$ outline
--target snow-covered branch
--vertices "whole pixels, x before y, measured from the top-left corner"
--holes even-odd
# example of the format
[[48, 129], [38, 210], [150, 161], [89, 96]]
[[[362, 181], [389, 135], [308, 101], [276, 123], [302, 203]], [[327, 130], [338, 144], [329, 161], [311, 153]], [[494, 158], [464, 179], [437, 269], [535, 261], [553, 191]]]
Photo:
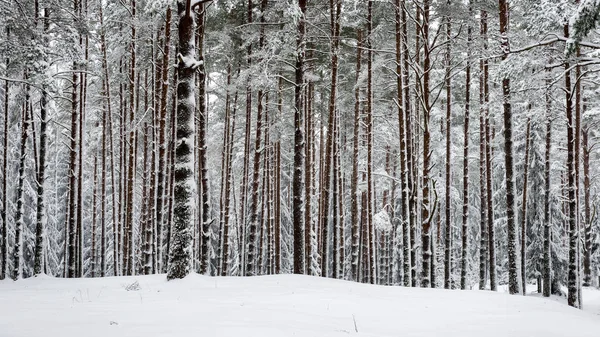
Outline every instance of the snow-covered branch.
[[213, 0], [191, 0], [190, 8], [192, 9], [202, 4], [212, 1]]

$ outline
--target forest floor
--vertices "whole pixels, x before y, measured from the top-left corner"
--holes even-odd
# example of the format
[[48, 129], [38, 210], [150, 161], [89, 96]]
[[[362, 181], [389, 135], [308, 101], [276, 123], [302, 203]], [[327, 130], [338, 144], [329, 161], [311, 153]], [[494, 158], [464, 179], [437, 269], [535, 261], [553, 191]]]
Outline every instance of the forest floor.
[[0, 337], [33, 337], [38, 336], [85, 337], [137, 337], [177, 336], [268, 337], [297, 336], [314, 337], [351, 335], [381, 337], [386, 336], [527, 337], [600, 336], [600, 290], [584, 289], [584, 311], [570, 308], [559, 299], [546, 299], [535, 296], [511, 296], [507, 294], [485, 291], [467, 291], [376, 286], [316, 277], [285, 275], [248, 278], [215, 278], [191, 275], [185, 279], [167, 282], [165, 275], [96, 278], [92, 279], [60, 279], [43, 276], [15, 282], [7, 280], [0, 282]]

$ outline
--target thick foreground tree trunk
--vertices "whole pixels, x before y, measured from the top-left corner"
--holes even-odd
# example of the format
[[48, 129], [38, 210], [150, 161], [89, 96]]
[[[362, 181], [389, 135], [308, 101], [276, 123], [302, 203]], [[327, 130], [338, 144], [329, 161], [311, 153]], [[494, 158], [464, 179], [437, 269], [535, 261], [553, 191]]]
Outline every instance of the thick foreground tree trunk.
[[195, 97], [195, 73], [198, 63], [195, 59], [195, 19], [191, 12], [190, 0], [186, 4], [178, 2], [179, 24], [179, 49], [177, 70], [178, 74], [177, 93], [177, 108], [176, 117], [177, 121], [175, 159], [173, 170], [175, 179], [173, 220], [169, 256], [169, 265], [167, 279], [183, 278], [190, 272], [192, 260], [192, 233], [194, 205], [193, 197], [195, 186], [193, 175], [194, 163], [194, 144], [195, 122], [194, 114], [196, 106]]

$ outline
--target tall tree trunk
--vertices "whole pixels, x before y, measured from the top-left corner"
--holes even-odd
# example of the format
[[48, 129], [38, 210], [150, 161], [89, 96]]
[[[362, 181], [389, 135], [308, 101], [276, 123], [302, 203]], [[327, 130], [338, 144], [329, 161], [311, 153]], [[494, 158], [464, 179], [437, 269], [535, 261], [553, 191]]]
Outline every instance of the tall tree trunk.
[[[568, 195], [567, 199], [568, 207], [567, 221], [568, 221], [569, 244], [568, 261], [568, 295], [567, 297], [569, 306], [578, 307], [578, 277], [577, 273], [578, 269], [577, 256], [578, 233], [577, 224], [577, 204], [575, 174], [575, 152], [579, 150], [575, 148], [575, 119], [573, 115], [573, 100], [571, 78], [570, 66], [569, 62], [565, 62], [565, 82], [566, 104], [567, 132], [567, 171], [568, 181], [567, 185]], [[564, 37], [569, 38], [569, 28], [567, 24], [564, 27]]]
[[584, 215], [585, 219], [584, 228], [584, 240], [583, 263], [583, 286], [589, 287], [592, 283], [591, 276], [592, 272], [591, 268], [592, 260], [592, 220], [590, 200], [590, 190], [591, 186], [590, 171], [590, 154], [591, 148], [589, 144], [589, 129], [585, 128], [582, 133], [583, 147], [584, 190]]
[[306, 10], [307, 0], [298, 0], [301, 15], [298, 22], [297, 32], [296, 47], [295, 82], [294, 107], [294, 167], [292, 187], [293, 198], [292, 203], [293, 233], [294, 238], [293, 261], [293, 272], [296, 274], [304, 274], [306, 270], [304, 264], [305, 260], [304, 255], [304, 220], [303, 179], [302, 170], [304, 166], [304, 150], [303, 113], [302, 86], [304, 82], [304, 65], [305, 49], [306, 19]]
[[227, 130], [223, 133], [228, 136], [224, 140], [223, 160], [224, 164], [224, 168], [222, 185], [224, 185], [223, 189], [222, 222], [221, 226], [223, 229], [223, 243], [221, 264], [220, 268], [221, 272], [221, 276], [228, 276], [230, 266], [229, 262], [230, 232], [230, 225], [229, 223], [231, 211], [231, 189], [233, 177], [232, 174], [233, 148], [235, 129], [237, 102], [238, 94], [236, 90], [232, 106], [230, 99], [231, 71], [230, 64], [228, 70], [226, 108], [226, 114], [227, 118], [226, 123]]
[[523, 190], [522, 194], [521, 215], [521, 270], [522, 292], [524, 296], [526, 293], [527, 276], [526, 275], [526, 245], [527, 209], [527, 201], [528, 179], [529, 158], [530, 144], [530, 133], [531, 125], [529, 117], [527, 121], [526, 140], [524, 166]]
[[205, 5], [200, 5], [199, 12], [197, 19], [198, 23], [196, 32], [198, 60], [197, 66], [198, 86], [198, 114], [198, 128], [197, 132], [198, 150], [198, 161], [200, 177], [201, 199], [201, 213], [201, 238], [200, 265], [199, 273], [206, 274], [210, 273], [210, 254], [209, 250], [210, 236], [210, 204], [208, 174], [207, 157], [206, 127], [208, 119], [208, 112], [206, 104], [206, 88], [207, 76], [204, 61], [204, 31], [206, 16]]
[[446, 108], [446, 151], [445, 184], [445, 235], [444, 258], [444, 288], [449, 290], [452, 286], [452, 282], [451, 278], [452, 270], [452, 232], [451, 209], [451, 202], [450, 197], [452, 176], [451, 167], [451, 149], [452, 145], [451, 138], [451, 114], [452, 110], [451, 81], [451, 19], [447, 15], [444, 19], [446, 26], [446, 42], [445, 65]]
[[550, 71], [548, 68], [547, 73], [545, 93], [546, 113], [546, 126], [544, 170], [544, 220], [543, 243], [543, 293], [544, 297], [550, 297], [552, 285], [551, 282], [551, 238], [552, 240], [551, 231], [550, 196], [550, 170], [551, 164], [550, 159], [552, 128], [552, 114], [551, 82], [551, 76]]
[[421, 236], [422, 240], [421, 244], [422, 254], [422, 271], [421, 287], [430, 287], [431, 239], [431, 219], [433, 214], [430, 201], [430, 179], [429, 175], [430, 163], [430, 135], [429, 124], [430, 116], [429, 89], [431, 61], [430, 57], [429, 34], [429, 17], [430, 11], [429, 4], [429, 0], [425, 0], [423, 4], [423, 14], [422, 35], [424, 51], [423, 72], [422, 100], [423, 110], [423, 159], [422, 190], [422, 206], [421, 211], [422, 231]]
[[[107, 133], [110, 132], [107, 128], [107, 105], [105, 101], [103, 101], [102, 131], [101, 168], [101, 179], [100, 183], [101, 185], [100, 190], [101, 195], [100, 199], [101, 207], [100, 223], [101, 228], [100, 249], [100, 277], [106, 277], [106, 202], [107, 204], [106, 195], [106, 174], [107, 166], [106, 162], [107, 152]], [[103, 94], [106, 95], [106, 84], [103, 78], [102, 83]]]
[[[261, 253], [257, 248], [257, 234], [259, 225], [258, 222], [258, 204], [260, 180], [260, 171], [261, 155], [263, 151], [261, 147], [262, 142], [263, 122], [263, 105], [264, 93], [262, 88], [258, 90], [257, 105], [257, 111], [255, 135], [255, 145], [253, 159], [253, 170], [251, 194], [251, 200], [249, 212], [250, 214], [248, 234], [248, 248], [245, 275], [250, 276], [255, 275], [260, 272], [259, 266], [256, 266], [257, 260], [257, 255]], [[261, 7], [259, 49], [262, 50], [265, 40], [265, 32], [264, 34], [265, 20], [266, 0], [261, 0]]]
[[[321, 266], [322, 272], [322, 276], [329, 277], [329, 262], [328, 258], [329, 246], [329, 223], [330, 195], [332, 183], [331, 174], [331, 170], [333, 154], [333, 141], [336, 110], [338, 59], [338, 53], [340, 24], [341, 0], [330, 0], [330, 22], [331, 42], [330, 46], [331, 60], [331, 83], [328, 110], [328, 125], [326, 145], [321, 187], [321, 198], [319, 226], [321, 233], [321, 249], [320, 254], [322, 261]], [[337, 199], [332, 202], [337, 202]]]
[[[417, 276], [417, 210], [418, 188], [419, 180], [417, 170], [418, 158], [417, 160], [418, 152], [416, 146], [418, 143], [417, 121], [419, 121], [419, 98], [417, 97], [419, 90], [419, 85], [414, 89], [415, 99], [414, 111], [409, 110], [407, 121], [408, 126], [407, 131], [407, 149], [410, 151], [407, 153], [409, 170], [409, 175], [410, 197], [409, 208], [410, 224], [409, 228], [410, 240], [410, 285], [416, 288], [418, 279]], [[414, 63], [421, 67], [420, 37], [421, 31], [421, 7], [417, 6], [415, 20], [417, 24], [415, 36], [415, 50]], [[404, 36], [406, 48], [405, 51], [408, 52], [408, 32], [404, 30]], [[422, 77], [415, 71], [415, 81], [418, 81]], [[408, 101], [410, 90], [405, 97], [405, 101]], [[405, 6], [405, 13], [402, 15], [408, 15], [408, 10]], [[405, 66], [408, 66], [408, 60], [405, 58]], [[411, 86], [405, 85], [406, 89]], [[404, 22], [407, 22], [405, 17]]]
[[352, 230], [351, 253], [351, 279], [355, 281], [359, 281], [360, 237], [360, 224], [358, 198], [358, 169], [359, 145], [360, 139], [359, 139], [361, 119], [360, 114], [360, 94], [359, 81], [361, 69], [362, 41], [362, 29], [357, 30], [357, 39], [356, 76], [354, 92], [354, 110], [353, 151], [351, 189], [351, 226]]
[[412, 163], [413, 154], [412, 143], [412, 132], [410, 96], [409, 75], [409, 59], [407, 10], [403, 0], [402, 5], [401, 19], [402, 23], [402, 44], [403, 72], [402, 79], [404, 90], [404, 119], [405, 133], [404, 140], [406, 152], [406, 168], [402, 171], [406, 173], [406, 200], [402, 201], [407, 205], [406, 213], [402, 212], [404, 217], [402, 232], [403, 232], [403, 254], [404, 258], [403, 262], [404, 286], [414, 286], [416, 281], [415, 276], [416, 270], [414, 269], [416, 256], [413, 248], [415, 245], [415, 226], [414, 221], [415, 205]]
[[[44, 258], [45, 224], [44, 182], [45, 178], [46, 142], [47, 134], [47, 115], [48, 95], [45, 81], [42, 85], [42, 91], [40, 101], [40, 128], [39, 151], [39, 157], [37, 177], [37, 198], [36, 221], [36, 233], [34, 257], [34, 274], [40, 274], [43, 272]], [[47, 35], [49, 27], [49, 8], [44, 9], [44, 16], [42, 32], [43, 45], [47, 48], [49, 41]], [[37, 0], [36, 1], [36, 9], [37, 7]]]
[[[396, 32], [395, 36], [396, 48], [396, 67], [397, 103], [398, 113], [400, 168], [400, 177], [401, 201], [400, 205], [401, 223], [403, 242], [402, 241], [403, 255], [403, 273], [400, 273], [402, 282], [409, 278], [409, 273], [410, 264], [409, 259], [408, 222], [408, 201], [407, 176], [407, 150], [406, 131], [407, 125], [406, 110], [404, 105], [403, 88], [406, 79], [403, 78], [403, 66], [402, 59], [405, 52], [403, 44], [403, 15], [404, 11], [401, 6], [405, 4], [399, 0], [395, 0], [395, 24]], [[400, 244], [398, 241], [395, 246]], [[396, 236], [396, 230], [393, 235]]]
[[134, 270], [133, 261], [134, 250], [133, 239], [133, 231], [134, 181], [135, 169], [134, 171], [135, 161], [134, 144], [136, 129], [135, 112], [137, 107], [135, 103], [136, 73], [136, 0], [131, 0], [131, 17], [132, 21], [131, 28], [131, 43], [130, 48], [131, 57], [130, 61], [129, 88], [129, 123], [128, 127], [129, 131], [129, 139], [127, 173], [125, 210], [124, 239], [124, 253], [125, 275], [133, 275]]
[[338, 239], [335, 243], [337, 246], [337, 255], [338, 259], [337, 262], [339, 270], [337, 278], [346, 278], [345, 257], [345, 207], [344, 196], [345, 174], [342, 168], [342, 148], [340, 145], [341, 142], [345, 143], [345, 140], [341, 139], [342, 130], [341, 129], [342, 123], [341, 125], [342, 118], [338, 114], [336, 125], [338, 125], [338, 129], [334, 144], [335, 148], [336, 164], [333, 169], [337, 172], [338, 178], [334, 187], [337, 192], [338, 198], [334, 198], [335, 202], [337, 199], [338, 216], [337, 223]]
[[155, 204], [156, 212], [157, 232], [156, 236], [157, 244], [157, 259], [158, 269], [162, 272], [166, 271], [165, 255], [169, 253], [164, 251], [165, 241], [169, 240], [165, 233], [169, 231], [164, 228], [169, 226], [165, 213], [169, 191], [166, 188], [168, 176], [166, 176], [167, 156], [167, 150], [168, 146], [167, 139], [167, 105], [169, 89], [169, 75], [171, 28], [172, 13], [171, 6], [168, 5], [166, 15], [162, 64], [162, 68], [159, 74], [162, 76], [161, 83], [162, 84], [158, 117], [158, 164], [156, 168], [157, 183], [156, 192], [157, 196]]
[[[32, 121], [30, 118], [30, 112], [29, 110], [31, 106], [30, 101], [30, 89], [29, 85], [26, 85], [25, 94], [25, 100], [23, 108], [21, 137], [19, 158], [18, 181], [16, 193], [17, 206], [14, 218], [15, 224], [15, 239], [13, 256], [14, 258], [14, 265], [13, 280], [17, 280], [22, 278], [23, 274], [24, 255], [23, 254], [23, 232], [25, 229], [25, 224], [23, 218], [23, 201], [26, 159], [26, 155], [28, 136], [28, 129], [29, 125]], [[27, 80], [27, 74], [25, 74], [25, 80]]]
[[[484, 84], [484, 102], [486, 117], [486, 165], [487, 211], [488, 235], [489, 251], [490, 283], [490, 289], [493, 291], [497, 291], [495, 246], [495, 233], [494, 216], [493, 201], [492, 180], [493, 176], [492, 155], [492, 151], [491, 140], [492, 138], [490, 122], [489, 97], [489, 66], [486, 59], [484, 62], [484, 72], [483, 76]], [[488, 50], [487, 37], [488, 29], [487, 12], [482, 11], [482, 26], [484, 45], [484, 51]]]
[[[468, 244], [468, 227], [469, 205], [469, 133], [470, 111], [470, 103], [471, 95], [470, 91], [471, 79], [471, 43], [472, 29], [470, 24], [468, 24], [467, 31], [467, 63], [465, 85], [465, 109], [464, 132], [463, 168], [463, 198], [462, 221], [461, 266], [461, 289], [467, 289], [467, 276]], [[470, 0], [469, 5], [469, 16], [472, 16], [472, 3]]]
[[91, 276], [93, 279], [96, 275], [97, 256], [96, 252], [97, 248], [96, 243], [96, 233], [97, 229], [96, 225], [97, 219], [97, 195], [98, 191], [97, 184], [98, 176], [97, 167], [98, 157], [96, 154], [94, 157], [93, 189], [92, 206], [92, 213], [91, 236], [91, 257], [90, 262]]
[[[0, 245], [0, 280], [5, 280], [8, 266], [8, 237], [7, 214], [7, 199], [8, 165], [7, 167], [8, 159], [8, 135], [9, 103], [9, 82], [7, 79], [4, 84], [4, 117], [3, 141], [2, 180], [2, 207], [0, 210], [0, 215], [2, 219], [2, 233]], [[7, 59], [6, 64], [10, 61]]]
[[142, 225], [141, 232], [142, 244], [141, 248], [142, 252], [142, 262], [143, 274], [147, 275], [152, 274], [152, 246], [153, 227], [151, 209], [153, 203], [151, 181], [153, 180], [148, 176], [151, 174], [151, 170], [148, 164], [153, 155], [148, 153], [153, 141], [148, 138], [152, 137], [153, 129], [151, 125], [149, 126], [146, 121], [144, 124], [144, 134], [143, 145], [144, 149], [143, 158], [143, 168], [142, 207], [142, 217], [141, 221]]
[[[517, 250], [515, 216], [514, 172], [513, 155], [512, 124], [512, 116], [510, 96], [510, 80], [506, 74], [502, 81], [503, 103], [504, 135], [505, 166], [506, 174], [506, 204], [508, 240], [508, 253], [509, 293], [514, 294], [519, 293], [519, 285], [517, 261]], [[504, 61], [508, 58], [509, 48], [508, 30], [509, 26], [509, 8], [506, 0], [499, 0], [499, 17], [502, 53], [502, 60]]]
[[[487, 201], [486, 174], [488, 174], [486, 167], [486, 96], [485, 73], [487, 65], [487, 58], [481, 57], [479, 61], [479, 102], [480, 106], [479, 111], [479, 157], [480, 211], [480, 222], [479, 277], [479, 290], [484, 290], [486, 286], [488, 273], [488, 234], [487, 211]], [[484, 11], [481, 11], [480, 20], [480, 36], [484, 37], [485, 29], [484, 31], [485, 18]]]
[[[77, 206], [76, 211], [78, 231], [77, 232], [77, 276], [84, 277], [85, 242], [84, 234], [83, 209], [84, 205], [83, 196], [84, 170], [83, 161], [85, 140], [83, 131], [85, 128], [88, 80], [87, 73], [87, 66], [89, 59], [89, 39], [87, 34], [79, 36], [79, 43], [84, 52], [84, 57], [82, 69], [80, 76], [80, 81], [81, 85], [79, 93], [80, 97], [79, 112], [78, 137], [79, 137], [77, 155], [78, 167], [77, 176]], [[80, 0], [79, 15], [83, 20], [87, 20], [88, 13], [87, 8], [87, 4], [88, 0]]]
[[[274, 212], [275, 232], [275, 273], [278, 274], [281, 272], [282, 260], [281, 243], [282, 245], [281, 230], [282, 226], [281, 207], [282, 200], [281, 199], [281, 180], [282, 176], [281, 171], [281, 139], [279, 138], [275, 145], [275, 151], [276, 161], [275, 166], [276, 170], [275, 175], [275, 208]], [[283, 113], [283, 97], [282, 93], [283, 87], [283, 81], [282, 77], [279, 77], [277, 89], [277, 105], [278, 109], [277, 113], [279, 119]]]
[[[338, 259], [339, 255], [338, 243], [339, 237], [338, 238], [339, 217], [338, 198], [339, 200], [338, 188], [339, 176], [337, 150], [338, 151], [337, 141], [339, 124], [337, 116], [334, 116], [334, 122], [332, 126], [333, 137], [332, 144], [332, 177], [333, 181], [332, 186], [332, 206], [331, 204], [332, 212], [332, 246], [332, 277], [336, 279], [338, 278], [339, 267], [339, 263]], [[325, 258], [323, 262], [328, 262]], [[328, 264], [324, 264], [324, 266]]]
[[375, 247], [375, 229], [373, 224], [374, 202], [373, 169], [373, 89], [373, 61], [372, 42], [373, 18], [372, 14], [373, 0], [368, 0], [367, 36], [366, 38], [367, 48], [367, 104], [366, 108], [367, 146], [367, 211], [368, 233], [370, 263], [369, 280], [370, 284], [375, 284], [376, 280], [376, 271], [377, 263]]
[[[574, 162], [576, 210], [576, 221], [577, 243], [576, 252], [577, 274], [578, 275], [577, 282], [578, 300], [577, 307], [582, 308], [581, 279], [582, 274], [581, 269], [581, 241], [579, 237], [581, 233], [581, 228], [580, 224], [581, 220], [580, 213], [581, 208], [580, 203], [580, 160], [581, 138], [582, 92], [582, 82], [584, 79], [581, 72], [582, 68], [580, 65], [576, 65], [575, 70], [575, 76], [576, 80], [575, 85], [575, 123], [573, 133], [574, 131]], [[577, 51], [577, 57], [581, 56], [579, 48]]]
[[[76, 213], [76, 197], [77, 147], [78, 131], [77, 133], [78, 113], [78, 97], [79, 77], [76, 72], [78, 67], [73, 61], [73, 67], [71, 103], [71, 121], [69, 173], [68, 230], [68, 261], [67, 266], [68, 268], [67, 277], [72, 278], [76, 277], [76, 260], [77, 256], [76, 251], [77, 230]], [[77, 11], [77, 1], [75, 1], [75, 8]]]
[[[108, 133], [108, 150], [110, 154], [111, 187], [112, 203], [112, 214], [113, 218], [112, 222], [113, 228], [113, 275], [117, 276], [119, 267], [118, 258], [118, 233], [117, 228], [118, 224], [117, 203], [117, 194], [116, 196], [117, 185], [115, 179], [116, 174], [115, 171], [114, 155], [115, 155], [112, 131], [112, 120], [110, 80], [109, 76], [107, 52], [106, 34], [104, 25], [102, 4], [99, 4], [99, 16], [101, 28], [101, 33], [100, 40], [101, 44], [103, 77], [105, 102], [106, 108], [104, 118], [107, 122], [104, 133]], [[103, 172], [106, 167], [104, 164]], [[105, 144], [106, 139], [102, 142]], [[103, 183], [106, 181], [103, 178]]]
[[177, 129], [176, 136], [174, 174], [174, 204], [171, 245], [169, 253], [169, 262], [167, 279], [183, 278], [190, 272], [192, 260], [192, 241], [194, 180], [193, 175], [194, 158], [193, 141], [195, 130], [195, 72], [197, 68], [195, 41], [196, 24], [191, 6], [191, 1], [187, 0], [188, 3], [178, 2], [179, 24], [179, 49], [177, 69], [178, 73], [177, 94]]
[[[305, 220], [304, 240], [305, 244], [305, 259], [306, 273], [310, 275], [314, 275], [315, 271], [312, 265], [313, 258], [312, 236], [313, 232], [312, 207], [312, 199], [314, 184], [313, 178], [314, 164], [314, 158], [313, 154], [314, 146], [314, 141], [312, 137], [315, 127], [312, 114], [312, 94], [314, 84], [310, 81], [308, 81], [306, 89], [306, 95], [305, 99], [306, 105], [306, 110], [305, 127], [306, 131], [305, 162]], [[308, 52], [307, 59], [313, 59], [312, 51]]]
[[[251, 143], [251, 132], [252, 110], [252, 88], [250, 83], [250, 79], [248, 79], [246, 85], [246, 124], [244, 142], [244, 162], [242, 182], [240, 193], [240, 198], [241, 229], [240, 241], [242, 244], [242, 248], [240, 252], [242, 256], [242, 274], [245, 274], [247, 248], [246, 247], [246, 227], [247, 222], [246, 215], [247, 192], [249, 183], [249, 174]], [[248, 0], [247, 17], [247, 24], [251, 25], [253, 21], [253, 0]], [[248, 69], [250, 69], [252, 65], [252, 43], [248, 43], [246, 57]]]

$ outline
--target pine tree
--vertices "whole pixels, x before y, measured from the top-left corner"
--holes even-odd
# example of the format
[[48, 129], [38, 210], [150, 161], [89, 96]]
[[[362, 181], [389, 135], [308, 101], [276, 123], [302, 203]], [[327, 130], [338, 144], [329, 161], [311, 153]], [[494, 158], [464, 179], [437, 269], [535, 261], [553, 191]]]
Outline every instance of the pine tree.
[[[514, 175], [513, 152], [512, 127], [512, 116], [510, 90], [510, 80], [506, 74], [502, 81], [503, 107], [504, 131], [504, 147], [506, 180], [506, 202], [508, 241], [509, 277], [509, 293], [514, 294], [519, 293], [519, 281], [517, 275], [517, 265], [515, 213]], [[509, 22], [509, 8], [506, 0], [499, 0], [499, 15], [502, 55], [502, 60], [504, 61], [508, 58], [509, 48], [508, 26]]]
[[195, 110], [195, 72], [202, 61], [196, 61], [195, 37], [196, 29], [195, 17], [192, 12], [192, 0], [187, 0], [186, 3], [178, 2], [179, 26], [178, 66], [177, 101], [177, 141], [174, 172], [175, 181], [174, 193], [173, 227], [169, 255], [169, 265], [167, 279], [183, 278], [190, 273], [192, 258], [192, 237], [193, 207], [192, 196], [194, 192], [193, 171], [194, 156], [193, 145], [193, 137], [195, 130], [194, 114]]

